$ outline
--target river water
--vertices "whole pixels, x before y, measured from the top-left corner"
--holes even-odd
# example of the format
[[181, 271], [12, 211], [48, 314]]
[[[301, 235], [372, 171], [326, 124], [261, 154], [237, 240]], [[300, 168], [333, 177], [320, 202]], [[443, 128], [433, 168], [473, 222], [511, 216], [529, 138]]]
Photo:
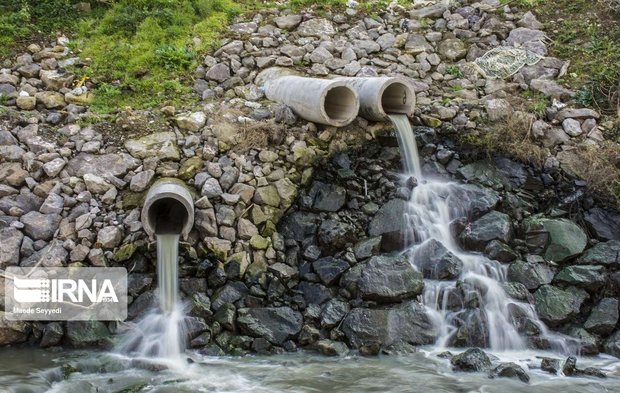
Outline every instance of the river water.
[[[490, 379], [483, 373], [453, 373], [447, 360], [440, 359], [429, 349], [408, 355], [396, 356], [331, 358], [302, 353], [267, 357], [194, 357], [195, 362], [176, 370], [150, 371], [136, 365], [131, 359], [106, 353], [74, 352], [53, 353], [35, 349], [13, 350], [0, 351], [0, 392], [114, 393], [145, 392], [187, 393], [192, 392], [440, 392], [538, 392], [542, 393], [575, 392], [620, 392], [620, 364], [617, 359], [609, 357], [580, 358], [577, 364], [583, 367], [590, 366], [602, 368], [609, 373], [607, 379], [580, 378], [552, 376], [534, 368], [527, 371], [532, 378], [529, 384], [510, 379]], [[503, 360], [539, 367], [540, 361], [533, 352], [503, 352], [496, 354]], [[61, 365], [72, 364], [82, 371], [70, 374], [67, 379], [63, 379]]]

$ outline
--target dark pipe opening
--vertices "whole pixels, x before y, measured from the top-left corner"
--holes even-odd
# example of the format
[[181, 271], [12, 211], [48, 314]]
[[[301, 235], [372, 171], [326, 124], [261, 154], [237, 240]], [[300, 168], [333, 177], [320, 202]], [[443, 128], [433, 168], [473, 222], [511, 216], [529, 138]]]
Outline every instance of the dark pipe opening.
[[330, 119], [339, 120], [346, 120], [350, 119], [355, 115], [359, 108], [356, 104], [356, 100], [355, 93], [350, 88], [343, 86], [338, 86], [330, 89], [326, 95], [324, 104], [325, 108], [325, 112]]
[[148, 214], [148, 219], [156, 234], [180, 234], [189, 217], [186, 207], [179, 201], [173, 198], [163, 198], [154, 202], [149, 209]]

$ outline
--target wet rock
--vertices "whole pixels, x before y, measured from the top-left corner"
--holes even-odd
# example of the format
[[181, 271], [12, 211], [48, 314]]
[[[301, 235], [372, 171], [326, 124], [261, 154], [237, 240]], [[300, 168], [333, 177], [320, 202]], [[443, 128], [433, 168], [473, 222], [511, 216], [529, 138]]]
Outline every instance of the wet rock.
[[321, 322], [321, 326], [330, 328], [336, 326], [347, 314], [350, 310], [350, 307], [348, 303], [336, 299], [332, 299], [324, 305], [320, 316]]
[[228, 283], [216, 291], [212, 298], [212, 303], [211, 305], [213, 310], [216, 311], [224, 304], [229, 303], [233, 303], [247, 295], [249, 291], [246, 285], [242, 282], [237, 281], [233, 281]]
[[561, 367], [561, 361], [562, 360], [553, 358], [543, 357], [541, 363], [541, 368], [542, 370], [552, 374], [556, 374], [560, 371]]
[[562, 368], [562, 371], [565, 376], [573, 376], [579, 373], [578, 372], [576, 365], [577, 360], [575, 356], [571, 356], [566, 359], [566, 360]]
[[375, 215], [369, 225], [368, 232], [370, 236], [382, 236], [381, 247], [383, 251], [390, 251], [401, 250], [405, 245], [403, 232], [406, 228], [405, 213], [407, 210], [407, 202], [401, 199], [393, 199], [383, 205]]
[[417, 248], [414, 255], [414, 259], [421, 268], [425, 278], [444, 280], [452, 280], [458, 278], [461, 273], [463, 265], [462, 261], [452, 253], [440, 242], [434, 239], [429, 239]]
[[163, 160], [169, 159], [178, 161], [180, 158], [180, 152], [176, 143], [176, 135], [172, 132], [159, 132], [145, 136], [141, 138], [128, 140], [124, 145], [128, 152], [134, 157], [140, 159], [145, 159], [151, 157], [156, 157]]
[[318, 215], [311, 213], [307, 213], [296, 211], [284, 217], [284, 218], [279, 224], [279, 232], [286, 234], [290, 238], [297, 241], [302, 241], [307, 237], [315, 234], [318, 228]]
[[525, 383], [529, 382], [530, 378], [523, 368], [515, 363], [509, 362], [511, 363], [502, 363], [493, 369], [490, 373], [490, 378], [502, 377], [505, 378], [517, 378]]
[[59, 345], [62, 338], [64, 334], [63, 330], [63, 326], [58, 322], [52, 322], [45, 325], [43, 329], [40, 345], [41, 348], [46, 348]]
[[367, 239], [362, 240], [355, 244], [353, 248], [354, 254], [357, 260], [362, 260], [370, 257], [379, 253], [381, 242], [381, 237], [372, 237]]
[[613, 298], [603, 298], [593, 309], [590, 315], [584, 325], [584, 328], [588, 331], [595, 334], [599, 334], [604, 336], [610, 334], [614, 329], [618, 321], [619, 315], [619, 304], [617, 299]]
[[581, 264], [594, 265], [596, 264], [615, 268], [620, 267], [620, 241], [611, 240], [609, 241], [599, 243], [586, 251], [582, 256], [578, 258], [577, 263]]
[[20, 249], [24, 235], [20, 231], [13, 227], [8, 227], [6, 228], [0, 229], [0, 269], [4, 269], [8, 266], [17, 265], [20, 259]]
[[471, 348], [464, 352], [454, 356], [451, 360], [451, 363], [455, 371], [470, 372], [474, 372], [489, 371], [491, 367], [491, 361], [485, 352], [478, 348]]
[[332, 356], [344, 356], [348, 354], [349, 350], [346, 344], [342, 342], [324, 339], [325, 340], [319, 340], [316, 344], [318, 352], [323, 355]]
[[20, 220], [24, 226], [23, 231], [24, 229], [25, 234], [34, 240], [51, 240], [60, 223], [61, 217], [57, 214], [43, 214], [33, 211], [22, 216]]
[[528, 290], [534, 290], [538, 288], [542, 285], [548, 284], [552, 282], [555, 274], [555, 272], [553, 268], [544, 262], [534, 262], [516, 261], [511, 263], [508, 269], [507, 278], [510, 281], [523, 284]]
[[456, 320], [457, 331], [451, 339], [450, 345], [457, 347], [468, 347], [472, 346], [481, 347], [488, 347], [490, 334], [488, 324], [487, 316], [478, 308], [469, 308], [457, 313]]
[[398, 302], [421, 294], [424, 287], [423, 277], [421, 273], [415, 271], [409, 262], [405, 257], [397, 257], [377, 256], [371, 258], [364, 266], [358, 284], [358, 288], [363, 298], [366, 299], [386, 303]]
[[579, 264], [574, 266], [569, 266], [562, 269], [555, 277], [554, 281], [566, 285], [572, 285], [586, 289], [590, 291], [594, 291], [600, 288], [605, 284], [607, 277], [604, 266], [588, 265], [580, 266]]
[[512, 229], [512, 222], [509, 216], [501, 212], [493, 211], [483, 216], [474, 222], [467, 228], [463, 231], [459, 237], [460, 242], [467, 248], [472, 250], [483, 251], [490, 240], [500, 240], [506, 243], [510, 242], [513, 236]]
[[609, 354], [618, 358], [620, 358], [620, 330], [618, 330], [612, 334], [605, 342], [603, 347], [605, 352]]
[[342, 329], [352, 347], [359, 348], [363, 346], [376, 345], [380, 347], [386, 347], [395, 343], [404, 342], [414, 345], [422, 345], [434, 343], [437, 336], [437, 332], [423, 305], [412, 300], [393, 307], [369, 309], [365, 308], [354, 308], [345, 318], [342, 324]]
[[583, 302], [588, 298], [588, 294], [584, 290], [575, 288], [561, 289], [551, 285], [543, 285], [534, 294], [536, 310], [541, 320], [551, 327], [558, 326], [570, 320], [579, 314]]
[[110, 334], [105, 324], [100, 321], [68, 321], [66, 324], [66, 333], [65, 338], [68, 345], [74, 348], [79, 348], [92, 347], [106, 345], [106, 342]]
[[489, 242], [485, 248], [484, 252], [490, 259], [499, 261], [500, 262], [509, 262], [513, 261], [519, 257], [519, 256], [516, 252], [503, 242], [497, 240], [493, 240]]
[[317, 274], [323, 283], [328, 286], [334, 285], [345, 271], [349, 269], [349, 264], [345, 261], [341, 259], [337, 259], [330, 256], [318, 259], [312, 265], [314, 270]]
[[524, 229], [528, 248], [535, 253], [541, 253], [547, 261], [562, 262], [575, 256], [583, 252], [587, 243], [587, 237], [583, 230], [572, 221], [565, 219], [548, 219], [535, 217], [524, 220]]
[[239, 328], [243, 333], [253, 337], [263, 337], [273, 344], [278, 345], [282, 345], [286, 340], [293, 339], [301, 331], [303, 319], [300, 313], [288, 307], [270, 307], [266, 308], [239, 309], [237, 321]]

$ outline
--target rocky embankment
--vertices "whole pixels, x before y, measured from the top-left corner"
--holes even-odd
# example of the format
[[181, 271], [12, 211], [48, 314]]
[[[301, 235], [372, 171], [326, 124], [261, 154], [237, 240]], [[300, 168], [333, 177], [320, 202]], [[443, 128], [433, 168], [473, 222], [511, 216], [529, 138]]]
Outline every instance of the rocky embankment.
[[[155, 298], [155, 257], [140, 223], [140, 201], [157, 178], [174, 177], [184, 180], [196, 195], [195, 226], [180, 255], [181, 291], [191, 304], [188, 338], [191, 347], [210, 354], [256, 352], [269, 354], [309, 347], [326, 354], [343, 354], [354, 348], [365, 354], [407, 350], [413, 345], [433, 343], [437, 333], [417, 298], [424, 288], [423, 276], [406, 261], [389, 253], [399, 248], [401, 214], [415, 181], [401, 182], [399, 153], [385, 126], [359, 119], [343, 130], [302, 122], [287, 106], [265, 102], [254, 80], [260, 70], [272, 66], [293, 67], [316, 77], [332, 74], [352, 76], [403, 75], [413, 78], [419, 103], [413, 121], [426, 172], [471, 183], [471, 199], [483, 203], [453, 226], [462, 246], [509, 265], [506, 291], [515, 298], [532, 302], [546, 325], [581, 340], [583, 353], [607, 352], [619, 357], [618, 302], [620, 283], [620, 215], [594, 202], [584, 183], [565, 173], [575, 162], [573, 151], [578, 144], [601, 144], [606, 125], [594, 110], [569, 108], [572, 92], [553, 81], [566, 72], [566, 61], [548, 57], [504, 80], [486, 78], [470, 63], [493, 47], [504, 45], [522, 47], [543, 56], [547, 54], [542, 26], [531, 13], [519, 13], [492, 0], [450, 7], [438, 4], [409, 10], [396, 6], [371, 19], [355, 9], [324, 15], [263, 12], [229, 27], [230, 38], [195, 71], [195, 89], [205, 102], [200, 110], [121, 111], [114, 120], [92, 123], [90, 81], [77, 81], [70, 69], [90, 64], [70, 50], [64, 37], [48, 46], [29, 45], [28, 52], [4, 63], [0, 75], [0, 91], [5, 98], [0, 111], [0, 266], [124, 266], [129, 270], [130, 320], [147, 311]], [[533, 119], [532, 133], [548, 155], [542, 168], [525, 166], [502, 156], [487, 160], [484, 154], [459, 145], [456, 135], [477, 129], [514, 111], [511, 102], [524, 88], [538, 91], [557, 99], [542, 118]], [[47, 347], [108, 345], [123, 326], [102, 322], [36, 323], [7, 321], [3, 316], [0, 320], [0, 345], [30, 343]], [[535, 348], [548, 346], [525, 320], [521, 331]], [[458, 346], [483, 345], [465, 325]]]

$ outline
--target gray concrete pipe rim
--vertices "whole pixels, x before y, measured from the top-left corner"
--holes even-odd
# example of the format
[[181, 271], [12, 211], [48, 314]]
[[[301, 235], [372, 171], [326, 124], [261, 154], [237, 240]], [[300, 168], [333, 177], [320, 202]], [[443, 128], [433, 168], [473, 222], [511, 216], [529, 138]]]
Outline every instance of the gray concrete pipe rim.
[[142, 211], [141, 219], [144, 229], [151, 238], [158, 234], [180, 234], [185, 240], [193, 227], [194, 219], [194, 209], [192, 197], [189, 191], [182, 185], [172, 181], [160, 181], [152, 186], [147, 195]]
[[410, 116], [414, 113], [415, 107], [415, 93], [413, 87], [404, 80], [398, 78], [397, 80], [389, 81], [381, 88], [380, 95], [380, 107], [383, 112], [383, 115], [387, 117], [387, 114], [403, 114]]
[[357, 92], [343, 82], [335, 82], [326, 89], [321, 99], [321, 113], [329, 122], [337, 126], [344, 126], [350, 124], [357, 116], [359, 112], [359, 98]]

